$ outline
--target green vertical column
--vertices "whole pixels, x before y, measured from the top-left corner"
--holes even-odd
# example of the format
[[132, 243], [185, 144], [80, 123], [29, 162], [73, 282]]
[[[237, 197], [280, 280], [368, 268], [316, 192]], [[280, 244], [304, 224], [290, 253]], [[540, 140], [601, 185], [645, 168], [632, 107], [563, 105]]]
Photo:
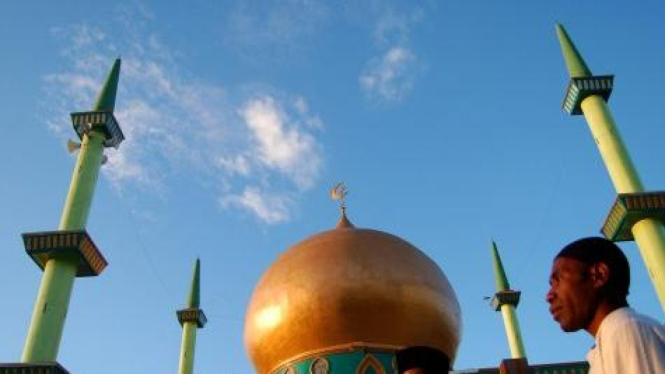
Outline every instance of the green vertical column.
[[[618, 194], [635, 193], [639, 194], [645, 191], [636, 169], [626, 148], [607, 104], [612, 87], [613, 77], [593, 75], [562, 25], [557, 24], [556, 29], [558, 37], [571, 80], [564, 104], [564, 109], [570, 114], [583, 114], [596, 143], [609, 175]], [[665, 312], [665, 231], [662, 222], [646, 214], [640, 219], [636, 220], [631, 229], [632, 235], [637, 244], [663, 309]]]
[[179, 363], [179, 374], [191, 374], [193, 373], [196, 338], [197, 326], [195, 322], [185, 322], [182, 327], [183, 331], [182, 334], [181, 349]]
[[197, 329], [204, 327], [207, 321], [206, 316], [200, 308], [200, 261], [198, 258], [195, 264], [189, 296], [188, 295], [187, 307], [177, 312], [178, 319], [183, 329], [182, 335], [180, 356], [179, 363], [179, 374], [193, 374], [195, 350], [197, 333]]
[[[22, 355], [22, 362], [30, 363], [56, 360], [64, 327], [68, 307], [80, 259], [75, 253], [62, 253], [48, 260], [44, 267], [44, 271]], [[79, 230], [85, 228], [92, 201], [100, 167], [102, 163], [104, 144], [108, 137], [103, 128], [92, 126], [82, 136], [81, 150], [75, 166], [59, 227], [60, 230]], [[120, 68], [119, 58], [114, 64], [97, 99], [94, 110], [113, 112]]]
[[497, 291], [492, 300], [492, 305], [496, 311], [500, 310], [502, 315], [511, 354], [511, 358], [526, 358], [526, 354], [519, 324], [516, 313], [516, 308], [518, 304], [520, 292], [511, 290], [497, 248], [496, 243], [492, 241], [492, 250], [494, 274]]

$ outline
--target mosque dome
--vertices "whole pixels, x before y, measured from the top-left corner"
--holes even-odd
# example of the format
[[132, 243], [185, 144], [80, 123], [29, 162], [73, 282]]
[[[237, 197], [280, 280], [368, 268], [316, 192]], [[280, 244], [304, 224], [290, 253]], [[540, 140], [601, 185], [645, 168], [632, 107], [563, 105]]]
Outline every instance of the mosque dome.
[[379, 347], [396, 350], [410, 346], [428, 346], [443, 351], [453, 362], [460, 339], [461, 315], [456, 295], [446, 277], [437, 265], [419, 249], [399, 237], [376, 230], [355, 228], [343, 214], [337, 228], [314, 235], [291, 247], [266, 271], [254, 290], [245, 319], [245, 346], [258, 374], [274, 373], [278, 368], [304, 358], [350, 347]]

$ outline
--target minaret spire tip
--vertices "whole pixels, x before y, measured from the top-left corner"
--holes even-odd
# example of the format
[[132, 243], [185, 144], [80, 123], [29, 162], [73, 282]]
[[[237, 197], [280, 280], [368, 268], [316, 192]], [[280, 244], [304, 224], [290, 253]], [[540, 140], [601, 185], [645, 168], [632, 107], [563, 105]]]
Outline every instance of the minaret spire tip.
[[98, 96], [93, 110], [98, 111], [109, 111], [113, 112], [115, 104], [121, 64], [121, 58], [119, 57], [115, 60], [111, 69], [108, 74], [104, 84], [101, 89]]
[[565, 62], [569, 72], [570, 77], [591, 77], [592, 75], [591, 71], [572, 41], [562, 24], [557, 22], [555, 27]]
[[200, 308], [200, 258], [197, 258], [195, 264], [191, 287], [190, 292], [188, 299], [187, 306], [189, 308]]
[[496, 243], [493, 239], [492, 241], [492, 246], [493, 264], [495, 280], [498, 292], [510, 290], [510, 286], [500, 257]]

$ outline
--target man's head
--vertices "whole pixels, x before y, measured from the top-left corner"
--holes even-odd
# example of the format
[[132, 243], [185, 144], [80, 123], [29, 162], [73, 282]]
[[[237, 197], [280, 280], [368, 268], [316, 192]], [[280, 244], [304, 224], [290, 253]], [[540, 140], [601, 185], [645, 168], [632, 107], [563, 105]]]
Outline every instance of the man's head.
[[437, 349], [425, 346], [413, 346], [402, 349], [396, 352], [396, 357], [398, 373], [407, 374], [432, 374], [447, 373], [450, 369], [450, 361], [447, 355], [441, 351]]
[[578, 240], [569, 244], [561, 250], [554, 260], [550, 280], [550, 289], [547, 295], [547, 301], [550, 305], [550, 312], [564, 331], [570, 332], [584, 329], [595, 335], [596, 329], [606, 314], [619, 307], [628, 305], [626, 300], [630, 282], [630, 273], [627, 259], [621, 250], [612, 242], [606, 239], [597, 237], [591, 237]]

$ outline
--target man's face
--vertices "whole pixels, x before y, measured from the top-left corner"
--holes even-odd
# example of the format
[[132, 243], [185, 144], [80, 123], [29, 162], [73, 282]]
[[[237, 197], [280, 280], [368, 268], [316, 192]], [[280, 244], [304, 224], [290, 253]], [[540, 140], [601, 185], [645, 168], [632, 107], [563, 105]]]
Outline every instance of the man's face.
[[578, 260], [567, 258], [556, 258], [553, 264], [549, 282], [551, 287], [545, 298], [550, 306], [549, 310], [553, 317], [560, 325], [563, 331], [572, 332], [587, 328], [594, 317], [598, 303], [598, 290], [594, 288], [592, 278], [589, 271], [590, 266]]

